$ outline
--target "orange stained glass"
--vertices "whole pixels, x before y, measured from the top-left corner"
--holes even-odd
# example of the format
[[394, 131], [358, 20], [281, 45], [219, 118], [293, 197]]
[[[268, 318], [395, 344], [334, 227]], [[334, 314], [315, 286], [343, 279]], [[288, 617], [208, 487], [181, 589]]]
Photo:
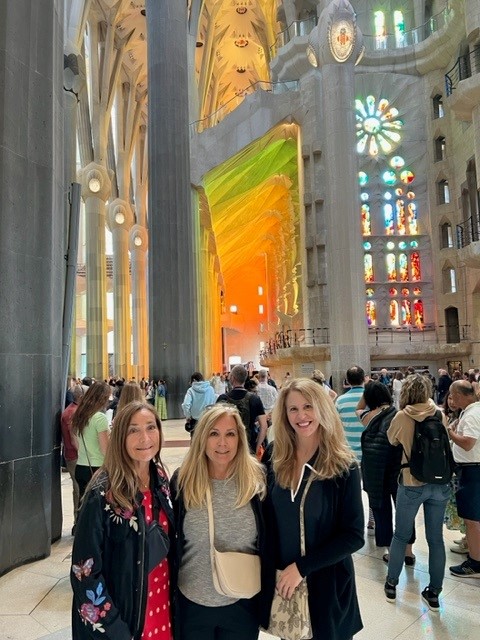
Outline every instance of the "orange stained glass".
[[396, 288], [390, 288], [389, 290], [389, 294], [392, 296], [397, 295], [398, 292]]
[[418, 234], [417, 213], [417, 208], [415, 202], [409, 202], [407, 206], [407, 213], [409, 234], [414, 235]]
[[418, 299], [414, 300], [414, 321], [415, 325], [420, 326], [424, 324], [424, 311], [423, 304], [422, 300]]
[[405, 204], [403, 199], [398, 199], [396, 202], [396, 212], [397, 232], [401, 235], [405, 235], [406, 231], [406, 221]]
[[407, 288], [402, 288], [401, 292], [403, 296], [408, 296], [409, 294], [409, 289]]
[[365, 254], [364, 257], [364, 268], [365, 282], [373, 282], [374, 280], [373, 262], [372, 255], [370, 254]]
[[372, 300], [368, 300], [366, 303], [366, 310], [367, 322], [368, 326], [375, 326], [376, 324], [376, 303]]
[[392, 253], [389, 254], [387, 254], [386, 259], [387, 273], [387, 277], [388, 281], [397, 281], [396, 259], [395, 255]]
[[399, 255], [399, 267], [400, 279], [403, 283], [408, 281], [408, 262], [406, 254], [403, 253]]
[[412, 252], [410, 257], [411, 279], [413, 281], [421, 281], [421, 274], [420, 257], [418, 252]]
[[399, 326], [399, 311], [398, 302], [395, 300], [391, 300], [389, 305], [389, 309], [390, 323], [395, 326]]
[[421, 288], [417, 287], [416, 286], [413, 290], [414, 295], [418, 296], [421, 295]]
[[366, 236], [371, 235], [371, 223], [370, 208], [368, 204], [362, 204], [361, 208], [362, 230], [362, 234]]
[[403, 300], [401, 304], [402, 324], [403, 325], [407, 325], [412, 324], [411, 303], [407, 300]]

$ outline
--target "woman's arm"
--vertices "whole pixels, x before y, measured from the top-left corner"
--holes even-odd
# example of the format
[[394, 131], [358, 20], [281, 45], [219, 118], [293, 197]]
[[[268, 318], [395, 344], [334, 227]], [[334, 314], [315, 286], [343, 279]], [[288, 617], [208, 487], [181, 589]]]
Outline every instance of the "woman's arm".
[[100, 449], [104, 456], [106, 452], [108, 447], [109, 438], [109, 434], [108, 430], [106, 431], [102, 431], [97, 433], [98, 440]]
[[95, 489], [89, 492], [86, 497], [77, 523], [72, 555], [72, 566], [70, 578], [73, 594], [73, 616], [79, 616], [82, 624], [86, 625], [88, 637], [115, 640], [131, 640], [132, 636], [127, 624], [120, 618], [119, 613], [107, 590], [104, 574], [103, 557], [103, 551], [106, 540], [103, 522], [103, 514], [105, 503]]

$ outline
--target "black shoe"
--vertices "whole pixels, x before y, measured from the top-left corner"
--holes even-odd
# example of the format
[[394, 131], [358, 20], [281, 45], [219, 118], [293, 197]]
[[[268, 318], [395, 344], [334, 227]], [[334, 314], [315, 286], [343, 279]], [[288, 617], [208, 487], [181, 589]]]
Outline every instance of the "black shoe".
[[396, 586], [391, 584], [387, 581], [385, 582], [384, 589], [385, 595], [388, 602], [395, 602], [396, 598]]
[[[407, 566], [411, 566], [410, 567], [415, 565], [416, 558], [413, 554], [412, 556], [405, 556], [404, 562], [406, 567]], [[382, 556], [383, 561], [387, 564], [389, 563], [389, 555], [390, 554], [386, 553]]]
[[450, 573], [457, 577], [476, 578], [480, 578], [480, 562], [473, 562], [470, 557], [461, 564], [456, 566], [449, 567]]
[[439, 611], [440, 608], [439, 603], [439, 594], [434, 591], [429, 588], [431, 587], [426, 587], [421, 594], [423, 600], [428, 606], [431, 611]]

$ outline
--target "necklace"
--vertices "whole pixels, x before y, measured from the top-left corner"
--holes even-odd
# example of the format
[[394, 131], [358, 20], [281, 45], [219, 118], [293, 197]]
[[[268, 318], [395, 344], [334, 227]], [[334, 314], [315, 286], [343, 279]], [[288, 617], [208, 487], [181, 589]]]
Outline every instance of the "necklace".
[[150, 477], [146, 482], [139, 476], [137, 476], [140, 484], [144, 489], [149, 489], [150, 484]]

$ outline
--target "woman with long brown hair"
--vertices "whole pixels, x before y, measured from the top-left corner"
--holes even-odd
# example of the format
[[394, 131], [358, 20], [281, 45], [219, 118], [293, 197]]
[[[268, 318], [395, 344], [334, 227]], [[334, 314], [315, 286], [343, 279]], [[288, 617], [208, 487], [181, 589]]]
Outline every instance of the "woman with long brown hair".
[[110, 386], [105, 382], [96, 382], [89, 387], [72, 419], [72, 428], [78, 442], [78, 456], [75, 475], [79, 488], [79, 497], [81, 501], [87, 485], [95, 472], [103, 463], [105, 454], [107, 450], [109, 437], [108, 422], [105, 412], [110, 396]]
[[170, 502], [168, 478], [160, 457], [162, 440], [161, 423], [153, 407], [143, 402], [133, 401], [118, 413], [103, 465], [87, 487], [77, 526], [72, 555], [71, 582], [74, 594], [72, 620], [72, 640], [90, 640], [96, 636], [114, 640], [172, 640], [170, 582], [170, 569], [167, 557], [170, 545], [169, 535], [173, 539], [173, 514]]

